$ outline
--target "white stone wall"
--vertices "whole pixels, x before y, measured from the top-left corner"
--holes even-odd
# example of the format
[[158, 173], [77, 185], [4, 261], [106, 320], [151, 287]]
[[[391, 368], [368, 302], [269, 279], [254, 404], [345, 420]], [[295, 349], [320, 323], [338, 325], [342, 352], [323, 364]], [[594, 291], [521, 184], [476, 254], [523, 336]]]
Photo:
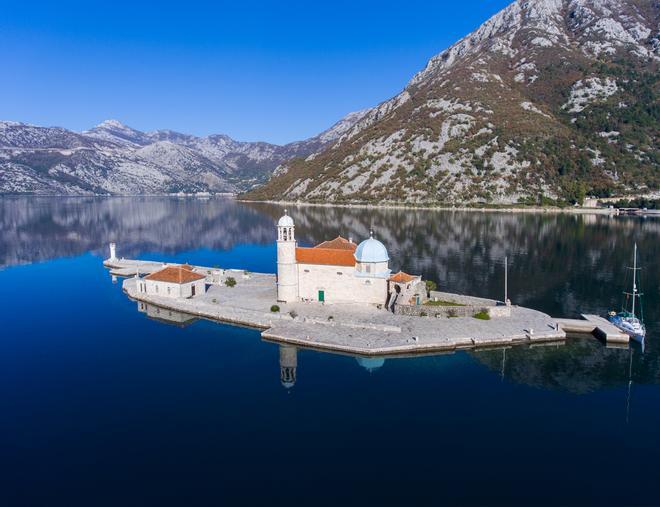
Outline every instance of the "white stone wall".
[[406, 283], [398, 283], [392, 282], [390, 291], [396, 292], [395, 288], [397, 285], [402, 289], [398, 294], [397, 304], [412, 305], [416, 304], [417, 299], [416, 296], [419, 295], [419, 303], [423, 304], [427, 299], [426, 287], [423, 281], [413, 281]]
[[366, 274], [367, 275], [371, 274], [373, 275], [386, 272], [388, 268], [389, 263], [387, 262], [373, 263], [356, 263], [355, 269], [362, 274]]
[[325, 303], [341, 303], [354, 302], [376, 304], [385, 304], [387, 295], [387, 279], [377, 278], [355, 277], [355, 267], [334, 266], [303, 264], [298, 264], [298, 283], [299, 299], [318, 301], [318, 291], [323, 290], [325, 294]]
[[142, 279], [138, 283], [138, 290], [149, 295], [174, 298], [188, 298], [192, 296], [192, 288], [195, 287], [195, 295], [204, 294], [206, 286], [205, 284], [205, 280], [201, 280], [183, 284], [172, 283], [166, 282]]

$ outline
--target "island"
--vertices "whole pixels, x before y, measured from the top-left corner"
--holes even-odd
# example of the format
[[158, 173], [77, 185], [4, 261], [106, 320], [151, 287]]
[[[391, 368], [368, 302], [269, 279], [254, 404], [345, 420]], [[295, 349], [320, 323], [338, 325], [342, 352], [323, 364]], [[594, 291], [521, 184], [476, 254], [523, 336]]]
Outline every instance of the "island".
[[263, 339], [283, 344], [367, 356], [383, 356], [422, 353], [449, 352], [464, 349], [566, 341], [567, 333], [593, 333], [609, 344], [628, 343], [628, 336], [621, 333], [604, 319], [588, 315], [581, 320], [553, 318], [542, 312], [501, 301], [437, 290], [418, 275], [391, 271], [388, 249], [373, 235], [357, 244], [352, 238], [338, 237], [307, 248], [298, 246], [293, 218], [286, 212], [273, 227], [277, 245], [277, 274], [256, 273], [240, 270], [117, 258], [115, 243], [110, 244], [110, 257], [103, 262], [112, 275], [125, 278], [122, 286], [125, 293], [138, 303], [215, 321], [260, 329]]

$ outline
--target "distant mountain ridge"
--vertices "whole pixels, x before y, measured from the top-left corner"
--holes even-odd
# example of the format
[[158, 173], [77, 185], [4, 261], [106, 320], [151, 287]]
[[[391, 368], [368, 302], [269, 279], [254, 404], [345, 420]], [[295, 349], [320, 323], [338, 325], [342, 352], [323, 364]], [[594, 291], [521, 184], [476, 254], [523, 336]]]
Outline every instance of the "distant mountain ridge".
[[551, 200], [578, 201], [587, 193], [603, 195], [653, 190], [660, 188], [660, 105], [658, 100], [660, 48], [660, 2], [647, 0], [517, 0], [448, 49], [430, 59], [426, 67], [414, 76], [402, 92], [367, 112], [335, 142], [315, 154], [283, 164], [267, 184], [247, 194], [245, 198], [320, 202], [425, 203], [543, 203]]
[[105, 194], [158, 194], [182, 192], [240, 192], [266, 181], [279, 164], [296, 157], [304, 157], [321, 149], [341, 136], [367, 111], [349, 114], [329, 129], [312, 138], [283, 145], [277, 145], [263, 142], [239, 142], [225, 135], [195, 136], [168, 130], [144, 132], [129, 127], [116, 120], [107, 120], [89, 130], [79, 133], [59, 127], [44, 127], [9, 121], [0, 121], [0, 194], [82, 195]]

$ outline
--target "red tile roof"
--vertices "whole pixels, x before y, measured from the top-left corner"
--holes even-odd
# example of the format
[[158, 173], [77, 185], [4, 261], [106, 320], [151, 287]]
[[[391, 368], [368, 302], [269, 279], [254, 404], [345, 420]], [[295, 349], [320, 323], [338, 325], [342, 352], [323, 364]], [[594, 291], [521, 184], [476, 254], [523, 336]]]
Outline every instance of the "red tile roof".
[[419, 276], [411, 275], [401, 271], [399, 271], [399, 272], [395, 274], [390, 276], [389, 280], [393, 282], [400, 283], [408, 283], [415, 280], [419, 278]]
[[313, 248], [335, 249], [355, 251], [357, 247], [356, 244], [340, 236], [334, 239], [329, 241], [325, 241]]
[[313, 248], [296, 248], [296, 262], [304, 264], [333, 265], [334, 266], [355, 266], [356, 261], [354, 255], [353, 250], [338, 248], [321, 248], [317, 246]]
[[182, 266], [168, 266], [161, 270], [153, 273], [145, 277], [146, 280], [158, 281], [181, 284], [188, 283], [200, 280], [205, 279], [205, 275], [192, 272], [192, 267], [188, 265]]

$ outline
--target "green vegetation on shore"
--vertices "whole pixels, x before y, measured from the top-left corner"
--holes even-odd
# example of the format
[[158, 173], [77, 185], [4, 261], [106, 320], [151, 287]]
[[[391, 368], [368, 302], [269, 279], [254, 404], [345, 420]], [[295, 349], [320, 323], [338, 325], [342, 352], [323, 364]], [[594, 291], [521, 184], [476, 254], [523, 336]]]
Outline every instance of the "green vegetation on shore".
[[430, 300], [426, 302], [425, 301], [424, 305], [429, 306], [433, 306], [454, 307], [459, 307], [466, 306], [466, 305], [451, 301], [437, 300]]

